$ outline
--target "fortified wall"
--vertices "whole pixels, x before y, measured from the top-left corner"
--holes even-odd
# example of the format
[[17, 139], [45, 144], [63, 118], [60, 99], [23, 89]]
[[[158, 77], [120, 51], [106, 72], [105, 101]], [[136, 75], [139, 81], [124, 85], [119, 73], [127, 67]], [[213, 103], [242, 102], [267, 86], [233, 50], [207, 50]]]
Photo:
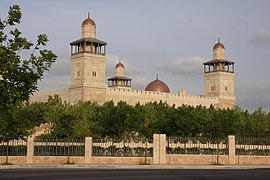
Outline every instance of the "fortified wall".
[[[125, 89], [117, 88], [113, 88], [107, 87], [105, 93], [106, 94], [99, 94], [101, 95], [96, 97], [88, 96], [86, 92], [84, 98], [76, 99], [75, 102], [74, 97], [70, 97], [70, 93], [68, 88], [64, 89], [50, 91], [44, 92], [37, 92], [31, 97], [30, 102], [43, 102], [47, 101], [49, 96], [58, 95], [64, 101], [71, 102], [72, 104], [76, 103], [80, 101], [93, 101], [102, 104], [111, 100], [115, 103], [122, 101], [124, 101], [131, 105], [136, 105], [137, 103], [144, 104], [150, 102], [161, 102], [159, 101], [165, 102], [169, 105], [182, 106], [183, 104], [186, 105], [196, 106], [200, 105], [208, 107], [212, 104], [213, 106], [218, 107], [219, 99], [215, 97], [208, 97], [196, 95], [182, 94], [177, 94], [158, 92], [154, 92], [142, 90]], [[100, 92], [100, 89], [91, 89], [95, 91]], [[73, 102], [70, 100], [74, 100]]]

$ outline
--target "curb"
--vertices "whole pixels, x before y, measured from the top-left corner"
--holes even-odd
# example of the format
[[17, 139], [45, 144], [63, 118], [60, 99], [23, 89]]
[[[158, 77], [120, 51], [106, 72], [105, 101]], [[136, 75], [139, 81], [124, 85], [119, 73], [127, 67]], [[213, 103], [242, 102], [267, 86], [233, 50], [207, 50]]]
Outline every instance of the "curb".
[[54, 165], [2, 165], [1, 164], [0, 169], [53, 169], [57, 168], [66, 169], [256, 169], [269, 168], [270, 170], [270, 165], [229, 165], [231, 166], [225, 165], [219, 165], [221, 166], [215, 165], [82, 165], [84, 164], [78, 165], [70, 165], [56, 164]]

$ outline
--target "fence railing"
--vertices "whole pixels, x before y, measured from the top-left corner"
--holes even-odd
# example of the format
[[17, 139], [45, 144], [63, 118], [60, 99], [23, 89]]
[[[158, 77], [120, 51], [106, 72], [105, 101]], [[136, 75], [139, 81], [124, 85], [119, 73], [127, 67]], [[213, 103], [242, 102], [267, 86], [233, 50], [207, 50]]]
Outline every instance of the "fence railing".
[[143, 139], [136, 141], [132, 140], [118, 139], [93, 139], [92, 152], [92, 156], [106, 156], [127, 157], [152, 157], [153, 155], [153, 148], [152, 139]]
[[[127, 157], [153, 157], [153, 140], [151, 139], [142, 138], [138, 140], [112, 139], [93, 139], [92, 144], [92, 156], [104, 156]], [[203, 137], [167, 137], [166, 154], [213, 154], [228, 155], [228, 139], [220, 140]], [[85, 138], [81, 139], [34, 139], [34, 156], [85, 156]], [[270, 138], [238, 138], [235, 139], [235, 149], [236, 155], [268, 156], [270, 156]], [[12, 141], [0, 143], [0, 156], [27, 156], [27, 142], [23, 140], [14, 140]]]
[[204, 137], [167, 137], [167, 145], [166, 150], [167, 154], [213, 154], [228, 155], [228, 140], [226, 139], [222, 139], [222, 140]]
[[5, 142], [0, 143], [0, 156], [26, 156], [27, 152], [27, 142], [23, 140], [11, 140], [13, 141]]
[[85, 139], [83, 138], [81, 139], [35, 139], [34, 142], [34, 156], [84, 156], [85, 150]]
[[250, 155], [257, 156], [255, 155], [269, 156], [270, 154], [270, 138], [242, 138], [238, 137], [237, 139], [236, 137], [236, 155]]

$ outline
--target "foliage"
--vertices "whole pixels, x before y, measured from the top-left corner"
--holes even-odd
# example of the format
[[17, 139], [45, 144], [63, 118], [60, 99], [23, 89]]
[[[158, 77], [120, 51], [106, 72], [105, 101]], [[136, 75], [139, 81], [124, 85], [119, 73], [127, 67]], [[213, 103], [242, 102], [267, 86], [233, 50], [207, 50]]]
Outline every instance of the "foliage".
[[37, 83], [42, 77], [45, 71], [49, 70], [52, 63], [56, 60], [56, 56], [52, 51], [43, 48], [49, 40], [45, 34], [39, 35], [35, 44], [23, 37], [21, 31], [17, 28], [13, 26], [20, 23], [22, 15], [19, 5], [14, 5], [9, 8], [7, 17], [4, 20], [0, 19], [0, 93], [0, 136], [0, 140], [8, 141], [12, 139], [18, 139], [24, 137], [30, 133], [28, 130], [38, 124], [41, 119], [33, 120], [32, 115], [25, 111], [34, 111], [39, 109], [26, 110], [28, 109], [20, 110], [24, 105], [23, 103], [27, 102], [32, 94], [37, 90]]
[[168, 136], [201, 137], [208, 137], [217, 139], [219, 141], [225, 138], [229, 135], [234, 135], [244, 137], [268, 137], [270, 133], [270, 114], [259, 108], [251, 114], [237, 107], [234, 109], [219, 109], [212, 106], [208, 108], [200, 106], [194, 107], [184, 105], [180, 107], [171, 106], [162, 102], [155, 102], [147, 103], [143, 105], [137, 104], [133, 106], [121, 101], [116, 104], [112, 101], [99, 105], [95, 103], [87, 102], [83, 102], [73, 105], [62, 102], [57, 95], [56, 97], [50, 97], [48, 102], [39, 105], [45, 106], [46, 112], [44, 118], [46, 121], [52, 123], [51, 137], [67, 137], [69, 131], [70, 137], [79, 138], [89, 136], [96, 138], [120, 138], [131, 139], [152, 138], [153, 133], [163, 133]]

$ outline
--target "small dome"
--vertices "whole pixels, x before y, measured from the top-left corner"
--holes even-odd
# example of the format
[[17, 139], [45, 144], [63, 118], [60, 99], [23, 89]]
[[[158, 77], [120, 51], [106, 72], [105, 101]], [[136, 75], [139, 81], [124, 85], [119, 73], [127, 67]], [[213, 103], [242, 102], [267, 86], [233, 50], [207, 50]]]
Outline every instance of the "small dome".
[[117, 64], [116, 64], [115, 68], [121, 68], [119, 67], [124, 68], [124, 65], [120, 62]]
[[146, 86], [145, 91], [149, 91], [160, 92], [170, 93], [169, 87], [162, 81], [158, 79], [157, 79], [153, 81]]
[[95, 22], [91, 19], [89, 17], [83, 21], [82, 26], [87, 25], [91, 25], [96, 26]]
[[225, 46], [221, 43], [220, 42], [220, 38], [218, 38], [218, 42], [214, 45], [213, 50], [218, 48], [222, 48], [225, 49]]

